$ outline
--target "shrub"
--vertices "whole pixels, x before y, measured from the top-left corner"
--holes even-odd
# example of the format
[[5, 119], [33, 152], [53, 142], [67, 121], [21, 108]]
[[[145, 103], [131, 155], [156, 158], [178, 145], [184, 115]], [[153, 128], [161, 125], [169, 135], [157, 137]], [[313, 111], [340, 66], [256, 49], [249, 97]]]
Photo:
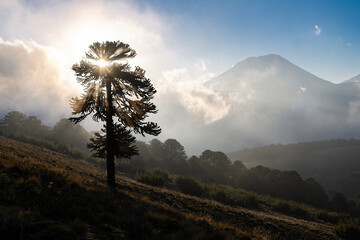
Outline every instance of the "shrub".
[[335, 234], [344, 239], [349, 240], [353, 240], [360, 239], [360, 221], [357, 219], [346, 219], [337, 224], [334, 229]]
[[[133, 166], [129, 160], [121, 160], [116, 162], [116, 170], [118, 171], [132, 174], [136, 174], [138, 172], [143, 172], [145, 171], [141, 168], [136, 166]], [[103, 164], [103, 168], [106, 169], [106, 161], [101, 162], [101, 164], [102, 166]]]
[[87, 225], [83, 221], [78, 218], [76, 218], [73, 222], [71, 226], [71, 228], [78, 236], [82, 236], [86, 233], [87, 229]]
[[304, 205], [290, 201], [284, 200], [275, 200], [271, 206], [271, 209], [282, 213], [291, 215], [303, 218], [307, 218], [310, 217], [310, 211], [308, 207]]
[[335, 224], [338, 223], [341, 215], [339, 213], [324, 211], [326, 210], [319, 210], [315, 212], [315, 215], [316, 219], [331, 223]]
[[159, 168], [155, 168], [151, 170], [152, 173], [156, 175], [162, 176], [165, 182], [168, 181], [169, 181], [169, 173], [165, 170]]
[[227, 192], [223, 190], [219, 190], [214, 192], [212, 197], [214, 200], [225, 204], [232, 205], [234, 204], [234, 202], [230, 197], [228, 193], [229, 192]]
[[55, 240], [74, 240], [78, 239], [78, 238], [74, 232], [69, 228], [63, 225], [62, 225], [55, 224], [50, 226], [44, 230], [37, 233], [31, 237], [31, 239], [42, 240], [52, 239]]
[[199, 196], [203, 193], [203, 189], [198, 181], [190, 177], [178, 176], [177, 178], [176, 176], [175, 183], [176, 185], [180, 191], [186, 194], [194, 195], [195, 196]]
[[251, 208], [255, 208], [259, 207], [259, 200], [254, 194], [250, 193], [246, 193], [246, 194], [241, 195], [236, 203], [240, 206]]
[[309, 213], [307, 209], [301, 205], [295, 204], [291, 204], [291, 210], [290, 214], [292, 214], [296, 216], [305, 218], [309, 217]]
[[272, 210], [284, 213], [290, 213], [291, 209], [291, 206], [287, 203], [280, 201], [276, 201], [272, 206]]
[[147, 171], [140, 171], [136, 172], [135, 179], [136, 180], [140, 182], [154, 186], [163, 186], [165, 182], [168, 178], [168, 174], [166, 171], [158, 169], [153, 169], [155, 170]]
[[205, 184], [204, 192], [206, 192], [206, 197], [207, 197], [216, 201], [220, 202], [224, 204], [231, 205], [235, 205], [237, 200], [237, 197], [234, 196], [234, 192], [233, 189], [229, 188], [229, 187], [216, 184], [207, 184], [206, 186]]
[[82, 159], [83, 159], [87, 160], [88, 156], [86, 156], [85, 152], [79, 148], [78, 147], [74, 147], [70, 149], [70, 155], [75, 158]]

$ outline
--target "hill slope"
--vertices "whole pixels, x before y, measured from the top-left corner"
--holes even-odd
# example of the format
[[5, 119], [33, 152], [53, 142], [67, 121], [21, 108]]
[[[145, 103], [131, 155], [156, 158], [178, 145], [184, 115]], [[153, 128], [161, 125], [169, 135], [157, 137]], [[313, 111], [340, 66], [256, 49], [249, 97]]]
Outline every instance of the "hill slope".
[[105, 171], [97, 168], [87, 162], [78, 160], [44, 149], [5, 138], [0, 136], [0, 204], [1, 239], [17, 239], [22, 231], [25, 239], [92, 239], [227, 239], [336, 239], [332, 232], [332, 224], [297, 219], [277, 213], [256, 211], [238, 207], [231, 207], [212, 201], [189, 196], [170, 190], [148, 186], [137, 182], [123, 176], [117, 175], [117, 192], [111, 193], [106, 190]]

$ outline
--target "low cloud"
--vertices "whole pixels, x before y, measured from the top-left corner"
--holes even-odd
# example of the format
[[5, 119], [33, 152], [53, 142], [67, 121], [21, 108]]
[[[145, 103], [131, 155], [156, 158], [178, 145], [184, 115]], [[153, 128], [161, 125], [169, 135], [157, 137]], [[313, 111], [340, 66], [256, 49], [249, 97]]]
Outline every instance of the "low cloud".
[[204, 60], [199, 60], [195, 65], [199, 70], [204, 71], [208, 68], [207, 67], [206, 64]]
[[165, 81], [162, 83], [166, 84], [168, 82], [175, 83], [179, 81], [186, 80], [187, 80], [190, 78], [188, 72], [189, 71], [185, 68], [176, 68], [174, 69], [165, 71], [162, 73]]
[[306, 92], [307, 89], [304, 87], [300, 87], [299, 93], [302, 92]]
[[[200, 75], [197, 79], [190, 78], [189, 70], [185, 68], [176, 68], [174, 69], [163, 72], [163, 82], [159, 92], [172, 93], [173, 98], [177, 98], [179, 102], [184, 108], [188, 112], [200, 119], [206, 124], [209, 124], [225, 117], [230, 112], [230, 107], [222, 96], [201, 83], [205, 75]], [[210, 72], [206, 77], [214, 76]]]
[[315, 25], [314, 28], [315, 28], [314, 33], [317, 37], [318, 36], [321, 34], [322, 30], [318, 25]]
[[48, 57], [47, 49], [35, 43], [25, 43], [20, 41], [6, 42], [0, 39], [0, 93], [1, 97], [0, 108], [0, 113], [5, 113], [12, 110], [17, 110], [29, 115], [36, 115], [46, 123], [51, 125], [62, 117], [69, 116], [70, 112], [69, 101], [71, 97], [76, 95], [77, 93], [73, 86], [67, 81], [61, 77], [61, 72], [57, 65]]
[[181, 89], [187, 89], [180, 94], [180, 101], [188, 111], [195, 115], [202, 118], [205, 124], [209, 124], [219, 120], [223, 118], [229, 114], [230, 110], [230, 105], [227, 104], [225, 100], [220, 94], [216, 93], [210, 89], [200, 83], [193, 85], [183, 85]]

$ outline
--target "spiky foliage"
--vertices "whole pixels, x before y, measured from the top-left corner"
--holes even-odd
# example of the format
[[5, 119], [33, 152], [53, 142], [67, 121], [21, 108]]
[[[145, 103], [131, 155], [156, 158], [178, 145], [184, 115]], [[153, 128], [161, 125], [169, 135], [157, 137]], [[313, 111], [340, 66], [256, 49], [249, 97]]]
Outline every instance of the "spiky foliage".
[[[88, 116], [92, 115], [93, 120], [106, 122], [104, 131], [105, 135], [96, 134], [88, 146], [95, 152], [93, 156], [107, 158], [108, 183], [110, 187], [115, 185], [114, 173], [114, 156], [121, 158], [128, 158], [137, 153], [135, 147], [131, 145], [135, 140], [131, 132], [142, 134], [158, 135], [161, 131], [156, 123], [144, 121], [148, 113], [157, 113], [156, 107], [151, 101], [156, 91], [149, 79], [145, 77], [145, 70], [137, 66], [133, 71], [126, 60], [136, 56], [136, 52], [127, 45], [119, 41], [111, 42], [107, 42], [101, 43], [97, 42], [89, 46], [89, 50], [86, 54], [86, 58], [72, 67], [79, 83], [84, 86], [84, 92], [80, 98], [76, 97], [72, 98], [70, 102], [74, 115], [81, 115], [69, 119], [77, 123], [83, 120]], [[108, 64], [102, 67], [97, 61], [104, 61]], [[114, 125], [113, 117], [118, 120]]]
[[[135, 142], [135, 137], [131, 135], [131, 131], [126, 129], [125, 127], [118, 125], [120, 124], [114, 124], [114, 141], [113, 145], [114, 151], [114, 155], [118, 158], [129, 158], [134, 155], [139, 153], [134, 144]], [[93, 154], [94, 157], [106, 158], [106, 134], [102, 135], [99, 133], [95, 133], [93, 138], [90, 138], [90, 143], [87, 144], [88, 149], [89, 148], [96, 153]], [[104, 133], [106, 133], [106, 125], [104, 125], [104, 128], [100, 130]]]

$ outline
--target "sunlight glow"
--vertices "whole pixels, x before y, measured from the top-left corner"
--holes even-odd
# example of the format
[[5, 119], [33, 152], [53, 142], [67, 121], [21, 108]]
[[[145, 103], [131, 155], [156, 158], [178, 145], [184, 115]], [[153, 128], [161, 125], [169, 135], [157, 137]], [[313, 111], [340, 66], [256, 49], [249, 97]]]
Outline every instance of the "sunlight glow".
[[97, 61], [96, 60], [95, 64], [101, 67], [105, 67], [110, 63], [102, 59], [101, 59]]

